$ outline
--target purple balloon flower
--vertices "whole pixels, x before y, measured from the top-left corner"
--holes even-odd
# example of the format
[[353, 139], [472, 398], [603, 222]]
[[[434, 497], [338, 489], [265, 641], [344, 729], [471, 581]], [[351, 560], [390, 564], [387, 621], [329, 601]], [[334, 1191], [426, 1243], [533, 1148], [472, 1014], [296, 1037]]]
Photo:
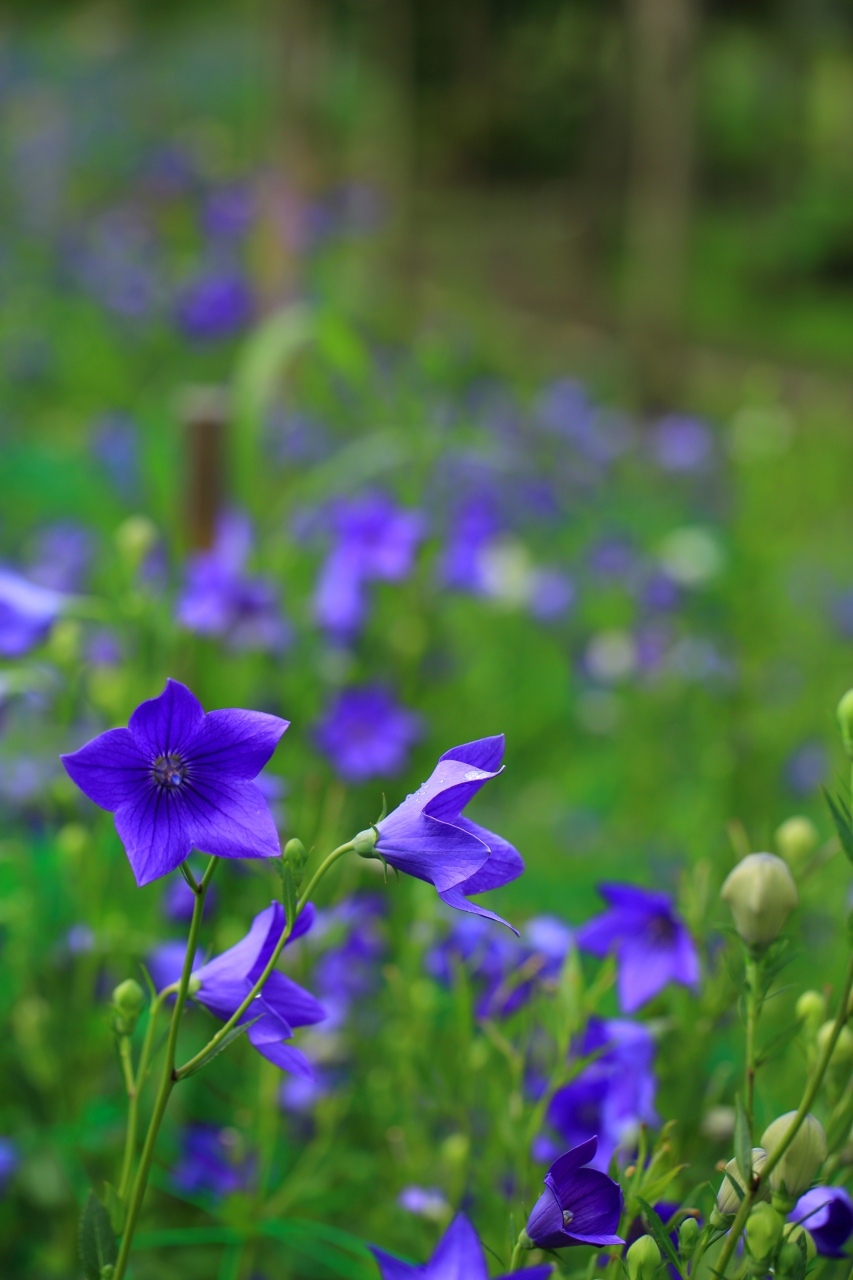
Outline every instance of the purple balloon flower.
[[[475, 1230], [465, 1215], [460, 1213], [453, 1220], [428, 1263], [420, 1265], [403, 1262], [375, 1246], [369, 1246], [378, 1263], [382, 1280], [455, 1280], [488, 1280], [488, 1271], [485, 1253]], [[528, 1280], [545, 1280], [552, 1272], [552, 1266], [547, 1264], [527, 1269]], [[510, 1280], [506, 1275], [498, 1280]]]
[[177, 620], [187, 629], [203, 635], [223, 636], [232, 648], [240, 650], [282, 650], [290, 639], [289, 630], [281, 614], [276, 586], [266, 578], [249, 576], [244, 568], [252, 547], [251, 523], [243, 512], [227, 512], [219, 517], [214, 545], [210, 550], [195, 553], [187, 560], [185, 585], [178, 599], [176, 612]]
[[853, 1201], [845, 1188], [834, 1186], [814, 1187], [801, 1196], [788, 1220], [803, 1225], [813, 1237], [818, 1253], [828, 1257], [845, 1257], [844, 1246], [853, 1232]]
[[[594, 1163], [605, 1170], [617, 1148], [633, 1144], [640, 1124], [657, 1124], [658, 1118], [654, 1106], [656, 1083], [653, 1069], [654, 1041], [645, 1025], [618, 1019], [604, 1020], [592, 1018], [583, 1037], [575, 1049], [576, 1056], [598, 1055], [575, 1079], [555, 1093], [548, 1110], [548, 1124], [559, 1134], [561, 1142], [572, 1146], [598, 1135], [598, 1148]], [[554, 1144], [540, 1140], [536, 1145], [538, 1158], [553, 1158]]]
[[552, 1249], [576, 1245], [617, 1245], [625, 1243], [616, 1233], [621, 1215], [623, 1199], [621, 1188], [606, 1174], [595, 1168], [584, 1168], [595, 1157], [598, 1137], [593, 1137], [559, 1157], [551, 1166], [545, 1179], [546, 1188], [531, 1212], [526, 1229], [528, 1237], [541, 1248]]
[[336, 500], [329, 512], [334, 539], [333, 546], [321, 569], [314, 597], [314, 614], [319, 625], [329, 632], [347, 638], [357, 633], [365, 621], [367, 605], [364, 583], [376, 580], [399, 582], [411, 572], [416, 551], [426, 532], [425, 516], [419, 511], [400, 508], [383, 492], [368, 492], [352, 498]]
[[[285, 926], [285, 913], [281, 903], [275, 902], [255, 917], [249, 932], [243, 940], [206, 964], [194, 970], [193, 998], [224, 1022], [232, 1017], [266, 967]], [[325, 1010], [313, 996], [275, 968], [266, 981], [262, 990], [238, 1021], [251, 1024], [247, 1033], [249, 1041], [262, 1055], [282, 1069], [313, 1079], [314, 1070], [302, 1051], [284, 1042], [292, 1037], [294, 1028], [316, 1023], [326, 1018]], [[309, 903], [298, 918], [288, 942], [292, 942], [310, 929], [314, 919], [314, 906]]]
[[519, 852], [503, 838], [464, 817], [461, 812], [482, 786], [503, 771], [504, 736], [500, 735], [457, 746], [441, 756], [430, 778], [412, 795], [378, 824], [376, 850], [392, 867], [434, 885], [443, 901], [453, 908], [507, 923], [494, 913], [467, 900], [469, 895], [497, 888], [517, 878], [525, 868]]
[[185, 861], [193, 848], [224, 858], [279, 857], [280, 842], [270, 811], [253, 780], [268, 761], [289, 722], [269, 714], [237, 709], [219, 710], [206, 714], [195, 696], [182, 684], [169, 678], [161, 696], [144, 702], [132, 714], [127, 727], [108, 730], [74, 753], [60, 757], [69, 775], [81, 790], [99, 806], [114, 813], [116, 827], [140, 887], [168, 873]]
[[620, 1004], [623, 1012], [632, 1013], [672, 981], [694, 987], [699, 981], [698, 954], [687, 928], [675, 912], [670, 896], [629, 885], [604, 883], [598, 890], [612, 908], [591, 920], [577, 932], [579, 947], [601, 957], [615, 951], [619, 963], [618, 988]]
[[339, 692], [315, 728], [315, 739], [318, 747], [331, 761], [341, 778], [356, 785], [373, 777], [397, 775], [407, 766], [410, 747], [422, 736], [422, 722], [419, 716], [396, 703], [391, 693], [381, 686], [369, 685]]
[[176, 316], [180, 328], [188, 338], [200, 341], [212, 340], [230, 336], [244, 327], [252, 316], [252, 296], [244, 277], [232, 272], [202, 276], [191, 283], [184, 291], [178, 302]]
[[249, 1180], [251, 1168], [247, 1161], [237, 1162], [229, 1132], [206, 1124], [196, 1124], [187, 1127], [182, 1134], [182, 1155], [172, 1172], [172, 1180], [178, 1189], [188, 1194], [208, 1192], [219, 1198], [233, 1193], [243, 1188]]
[[61, 593], [35, 584], [11, 570], [0, 567], [0, 658], [16, 658], [22, 656], [46, 638], [53, 624], [61, 613], [65, 600]]

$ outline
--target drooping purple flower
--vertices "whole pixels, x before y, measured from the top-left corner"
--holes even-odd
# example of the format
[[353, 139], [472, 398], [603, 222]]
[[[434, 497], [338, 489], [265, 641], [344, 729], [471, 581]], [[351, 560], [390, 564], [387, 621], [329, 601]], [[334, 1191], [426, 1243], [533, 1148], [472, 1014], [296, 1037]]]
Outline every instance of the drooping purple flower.
[[20, 1163], [20, 1153], [17, 1145], [13, 1140], [6, 1137], [0, 1137], [0, 1195], [4, 1194], [9, 1182]]
[[[196, 901], [196, 895], [182, 875], [174, 873], [164, 890], [161, 900], [161, 908], [165, 917], [172, 922], [181, 924], [191, 922]], [[204, 906], [204, 917], [215, 908], [217, 895], [213, 884], [207, 890]]]
[[12, 570], [0, 566], [0, 658], [11, 658], [21, 657], [45, 639], [62, 611], [66, 598], [59, 592], [37, 585]]
[[608, 1176], [596, 1168], [584, 1168], [596, 1157], [597, 1137], [593, 1137], [559, 1157], [551, 1166], [545, 1179], [546, 1188], [531, 1212], [526, 1228], [529, 1238], [541, 1248], [554, 1249], [577, 1245], [617, 1245], [625, 1243], [617, 1234], [623, 1200], [621, 1187]]
[[232, 336], [246, 326], [251, 317], [253, 303], [250, 289], [244, 277], [233, 271], [201, 275], [187, 286], [178, 300], [176, 316], [179, 327], [188, 338], [198, 341], [208, 341]]
[[652, 434], [653, 454], [658, 465], [666, 471], [687, 473], [705, 470], [710, 460], [713, 444], [711, 433], [707, 426], [699, 420], [685, 415], [672, 414], [663, 418], [657, 425]]
[[319, 625], [326, 631], [344, 638], [352, 637], [360, 630], [366, 618], [368, 603], [364, 585], [371, 581], [400, 582], [412, 571], [416, 551], [426, 533], [426, 521], [422, 512], [398, 507], [386, 493], [371, 491], [352, 498], [339, 499], [330, 506], [328, 517], [333, 536], [333, 545], [321, 569], [314, 596], [314, 615]]
[[672, 981], [694, 987], [699, 981], [698, 953], [688, 930], [675, 911], [669, 895], [623, 884], [599, 885], [599, 891], [611, 908], [587, 923], [577, 932], [577, 942], [581, 948], [601, 957], [615, 952], [618, 962], [618, 989], [620, 1005], [624, 1012], [632, 1013]]
[[453, 908], [507, 923], [490, 911], [468, 900], [468, 896], [503, 886], [518, 877], [525, 868], [519, 852], [503, 838], [464, 817], [462, 811], [483, 785], [503, 772], [504, 737], [500, 735], [457, 746], [442, 755], [430, 778], [412, 795], [378, 824], [377, 853], [396, 869], [433, 884], [443, 901]]
[[[655, 1125], [658, 1118], [654, 1108], [656, 1084], [653, 1068], [654, 1040], [645, 1025], [618, 1019], [603, 1020], [592, 1018], [579, 1044], [572, 1049], [578, 1058], [598, 1054], [571, 1082], [555, 1093], [548, 1110], [547, 1122], [560, 1135], [561, 1143], [572, 1146], [598, 1135], [598, 1148], [594, 1160], [597, 1167], [607, 1169], [615, 1149], [632, 1145], [641, 1124]], [[547, 1141], [537, 1143], [537, 1155], [548, 1159], [555, 1148]]]
[[846, 1256], [843, 1248], [853, 1233], [853, 1201], [845, 1188], [837, 1186], [823, 1186], [813, 1188], [801, 1196], [789, 1217], [789, 1221], [800, 1224], [807, 1229], [814, 1239], [818, 1253], [824, 1256], [838, 1258]]
[[[231, 1018], [267, 965], [285, 926], [285, 912], [280, 902], [275, 902], [256, 916], [248, 933], [242, 941], [194, 971], [196, 987], [192, 997], [223, 1022]], [[283, 1070], [313, 1078], [313, 1068], [303, 1053], [292, 1045], [283, 1043], [292, 1038], [294, 1028], [315, 1024], [325, 1018], [325, 1010], [313, 996], [275, 968], [266, 981], [261, 992], [240, 1019], [239, 1023], [251, 1023], [247, 1033], [248, 1039], [261, 1054]], [[310, 929], [314, 919], [314, 906], [308, 903], [298, 919], [288, 942], [292, 942]]]
[[329, 758], [340, 777], [347, 782], [358, 784], [375, 777], [397, 775], [406, 768], [410, 747], [422, 736], [422, 721], [418, 715], [400, 706], [386, 688], [377, 684], [345, 689], [338, 693], [315, 728], [315, 740], [319, 749]]
[[73, 521], [62, 521], [44, 528], [37, 536], [28, 568], [28, 577], [32, 582], [57, 592], [73, 593], [81, 589], [94, 552], [94, 538], [91, 531]]
[[[458, 1213], [451, 1223], [428, 1263], [420, 1265], [403, 1262], [375, 1246], [369, 1246], [378, 1263], [382, 1280], [488, 1280], [488, 1271], [485, 1253], [475, 1230], [464, 1214]], [[530, 1280], [545, 1280], [554, 1270], [550, 1264], [527, 1269], [524, 1273]], [[510, 1280], [507, 1275], [498, 1280]]]
[[177, 869], [194, 848], [206, 853], [229, 858], [277, 857], [281, 851], [278, 834], [266, 803], [253, 780], [268, 761], [289, 723], [274, 715], [237, 709], [218, 710], [207, 714], [187, 687], [169, 678], [162, 694], [141, 704], [131, 716], [127, 728], [110, 729], [75, 752], [61, 757], [69, 776], [90, 799], [115, 815], [115, 825], [140, 886]]
[[192, 1124], [182, 1132], [182, 1155], [172, 1172], [172, 1181], [179, 1190], [188, 1194], [207, 1192], [218, 1198], [237, 1192], [246, 1186], [251, 1176], [251, 1162], [236, 1159], [234, 1133], [208, 1124]]
[[277, 588], [267, 578], [248, 575], [245, 567], [252, 548], [252, 529], [248, 518], [243, 512], [229, 511], [218, 518], [215, 542], [210, 550], [195, 553], [187, 560], [185, 584], [177, 602], [176, 615], [178, 622], [189, 630], [204, 635], [223, 636], [230, 647], [239, 650], [282, 650], [289, 641], [290, 633], [281, 613]]

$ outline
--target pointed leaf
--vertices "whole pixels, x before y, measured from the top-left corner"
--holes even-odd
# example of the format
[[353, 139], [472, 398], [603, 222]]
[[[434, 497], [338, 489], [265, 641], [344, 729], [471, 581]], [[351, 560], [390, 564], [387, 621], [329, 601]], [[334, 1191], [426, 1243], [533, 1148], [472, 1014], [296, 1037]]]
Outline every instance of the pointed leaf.
[[81, 1217], [79, 1231], [79, 1252], [85, 1275], [87, 1280], [102, 1280], [104, 1268], [115, 1264], [118, 1254], [115, 1237], [108, 1212], [94, 1192], [90, 1190]]
[[739, 1093], [735, 1100], [736, 1113], [734, 1139], [735, 1155], [737, 1166], [746, 1186], [750, 1186], [752, 1179], [752, 1145], [749, 1121]]
[[828, 806], [842, 847], [849, 860], [853, 863], [853, 825], [851, 825], [851, 816], [849, 807], [840, 795], [834, 799], [827, 789], [823, 787], [823, 794]]
[[683, 1275], [682, 1266], [668, 1233], [655, 1210], [642, 1198], [638, 1197], [638, 1203], [649, 1226], [650, 1231], [663, 1254], [679, 1275]]
[[260, 1018], [256, 1017], [247, 1022], [239, 1023], [230, 1029], [220, 1041], [208, 1048], [190, 1070], [181, 1072], [180, 1078], [185, 1079], [195, 1074], [206, 1066], [225, 1049], [248, 1030]]
[[780, 1053], [802, 1030], [803, 1020], [796, 1020], [771, 1039], [757, 1054], [755, 1063], [756, 1067], [762, 1066]]
[[116, 1189], [111, 1183], [105, 1181], [102, 1201], [108, 1213], [113, 1231], [116, 1236], [122, 1234], [125, 1218], [125, 1206], [120, 1198]]

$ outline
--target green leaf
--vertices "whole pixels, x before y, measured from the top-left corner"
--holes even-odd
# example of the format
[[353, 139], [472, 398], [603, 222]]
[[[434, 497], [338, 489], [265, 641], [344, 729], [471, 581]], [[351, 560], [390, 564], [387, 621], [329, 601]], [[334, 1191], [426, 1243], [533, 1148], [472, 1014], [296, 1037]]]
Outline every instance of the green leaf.
[[105, 1268], [114, 1266], [118, 1255], [115, 1236], [108, 1211], [92, 1190], [90, 1191], [81, 1216], [79, 1231], [79, 1252], [85, 1275], [87, 1280], [102, 1280]]
[[120, 1198], [116, 1189], [111, 1183], [105, 1181], [102, 1201], [108, 1213], [113, 1231], [116, 1236], [120, 1235], [123, 1231], [125, 1218], [125, 1206]]
[[285, 862], [282, 869], [282, 899], [285, 911], [286, 922], [292, 931], [296, 918], [298, 906], [298, 893], [292, 869], [289, 863]]
[[828, 806], [842, 847], [849, 860], [853, 863], [853, 826], [849, 807], [843, 798], [839, 795], [834, 799], [824, 786], [823, 793]]
[[735, 1101], [736, 1113], [734, 1139], [735, 1156], [738, 1168], [746, 1186], [750, 1186], [752, 1179], [752, 1145], [749, 1121], [741, 1097], [737, 1093]]
[[652, 1234], [661, 1251], [679, 1275], [683, 1275], [683, 1269], [668, 1233], [655, 1210], [643, 1199], [637, 1197], [638, 1202]]
[[796, 1020], [770, 1040], [757, 1054], [755, 1063], [756, 1067], [761, 1067], [782, 1051], [802, 1030], [803, 1020]]
[[260, 1015], [250, 1021], [238, 1024], [231, 1028], [219, 1042], [211, 1046], [188, 1071], [181, 1074], [181, 1079], [186, 1079], [195, 1074], [206, 1066], [232, 1043], [242, 1035], [247, 1032], [252, 1025], [259, 1020]]

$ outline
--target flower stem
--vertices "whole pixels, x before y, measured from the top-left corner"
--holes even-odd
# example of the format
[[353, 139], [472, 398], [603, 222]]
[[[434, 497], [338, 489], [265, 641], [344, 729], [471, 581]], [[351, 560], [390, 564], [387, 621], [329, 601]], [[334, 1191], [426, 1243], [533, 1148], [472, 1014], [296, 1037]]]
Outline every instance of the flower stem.
[[215, 1049], [238, 1022], [259, 994], [273, 970], [299, 916], [315, 887], [333, 864], [346, 853], [353, 849], [353, 842], [348, 842], [331, 852], [321, 864], [298, 899], [297, 908], [293, 920], [287, 920], [283, 931], [265, 968], [246, 997], [229, 1020], [225, 1022], [204, 1048], [186, 1063], [174, 1070], [174, 1079], [179, 1080], [192, 1073], [201, 1059]]
[[157, 1020], [164, 1001], [171, 994], [176, 992], [179, 984], [175, 983], [163, 989], [152, 1001], [149, 1012], [148, 1022], [135, 1078], [132, 1074], [128, 1075], [129, 1062], [129, 1041], [127, 1062], [125, 1064], [124, 1049], [120, 1046], [125, 1074], [125, 1079], [129, 1100], [128, 1119], [122, 1175], [118, 1189], [119, 1199], [124, 1200], [129, 1188], [133, 1162], [137, 1142], [140, 1096], [147, 1078]]
[[847, 1022], [849, 1001], [853, 984], [853, 953], [849, 961], [837, 1012], [831, 1033], [825, 1044], [807, 1085], [796, 1113], [782, 1140], [767, 1162], [740, 1204], [738, 1212], [726, 1239], [715, 1268], [715, 1275], [722, 1280], [759, 1189], [782, 1158], [810, 1110], [823, 1080], [829, 1062], [842, 1029]]
[[514, 1248], [509, 1269], [511, 1273], [521, 1270], [521, 1263], [526, 1249], [519, 1239]]
[[[142, 1205], [159, 1130], [175, 1080], [174, 1070], [178, 1033], [187, 995], [202, 922], [206, 892], [218, 860], [212, 856], [202, 879], [194, 905], [183, 968], [171, 1020], [160, 1086], [145, 1141], [130, 1200], [119, 1254], [112, 1280], [123, 1280], [127, 1267], [136, 1225]], [[141, 1059], [138, 1084], [144, 1080], [142, 1068], [148, 1066]], [[154, 1007], [149, 1025], [150, 1033], [154, 1020]]]
[[748, 955], [746, 962], [746, 1034], [745, 1057], [745, 1080], [744, 1101], [751, 1143], [754, 1123], [754, 1092], [756, 1068], [755, 1059], [755, 1037], [757, 1021], [759, 1013], [759, 990], [760, 972], [759, 963], [754, 956]]

